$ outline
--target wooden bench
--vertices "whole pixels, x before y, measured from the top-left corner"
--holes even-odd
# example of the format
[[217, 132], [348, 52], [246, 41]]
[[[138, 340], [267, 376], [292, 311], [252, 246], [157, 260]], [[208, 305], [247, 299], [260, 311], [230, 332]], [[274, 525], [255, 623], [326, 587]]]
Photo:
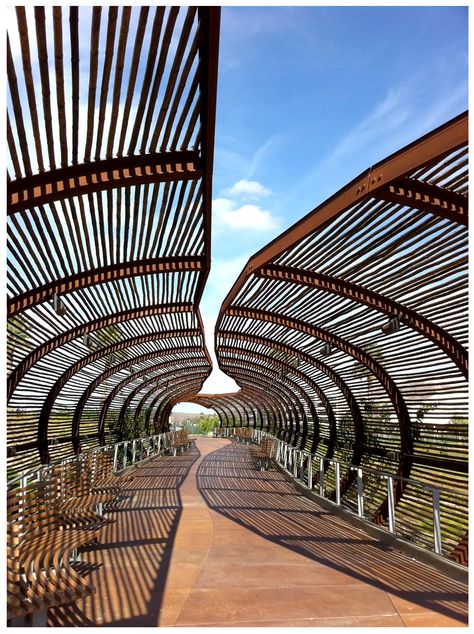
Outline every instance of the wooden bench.
[[96, 590], [73, 567], [74, 555], [77, 550], [96, 540], [96, 531], [71, 528], [63, 523], [59, 509], [61, 498], [58, 494], [60, 480], [57, 474], [51, 473], [48, 479], [9, 491], [7, 495], [7, 617], [13, 625], [20, 625], [19, 618], [33, 625], [46, 625], [47, 612], [48, 608], [69, 603], [92, 593]]
[[257, 446], [256, 450], [252, 452], [253, 455], [256, 461], [256, 465], [258, 470], [263, 471], [269, 468], [271, 462], [271, 458], [272, 452], [274, 453], [276, 446], [276, 440], [268, 437], [263, 437], [260, 446]]
[[114, 503], [118, 496], [117, 489], [97, 492], [93, 490], [92, 473], [87, 459], [74, 461], [59, 466], [60, 484], [59, 490], [60, 502], [58, 509], [61, 521], [69, 526], [92, 528], [111, 521], [103, 517], [104, 512]]
[[235, 428], [235, 437], [242, 442], [250, 443], [252, 439], [252, 430], [253, 429], [244, 427], [244, 428], [240, 427], [239, 428]]
[[174, 456], [178, 450], [183, 451], [187, 449], [191, 445], [193, 441], [189, 438], [188, 431], [184, 428], [172, 433], [170, 443], [170, 447]]

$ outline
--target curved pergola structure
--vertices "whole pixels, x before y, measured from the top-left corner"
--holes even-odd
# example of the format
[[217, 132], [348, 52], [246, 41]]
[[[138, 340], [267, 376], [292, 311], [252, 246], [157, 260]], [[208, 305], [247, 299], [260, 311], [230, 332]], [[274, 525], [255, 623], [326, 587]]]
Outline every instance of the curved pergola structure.
[[220, 9], [189, 7], [58, 7], [16, 7], [17, 28], [8, 33], [8, 176], [7, 199], [8, 227], [8, 449], [10, 466], [18, 472], [115, 439], [125, 419], [132, 417], [137, 432], [155, 433], [167, 428], [166, 413], [178, 395], [197, 392], [212, 369], [198, 308], [210, 267], [211, 200]]
[[[234, 395], [198, 397], [197, 401], [218, 411], [223, 425], [249, 425], [241, 404], [251, 401], [263, 418], [252, 426], [275, 431], [279, 437], [322, 458], [336, 459], [346, 466], [344, 486], [349, 488], [355, 477], [348, 465], [377, 469], [403, 477], [460, 490], [467, 490], [467, 186], [468, 117], [463, 114], [373, 166], [251, 258], [224, 301], [215, 326], [216, 352], [220, 368], [240, 383], [241, 391]], [[384, 482], [371, 482], [370, 512], [376, 521], [384, 522], [387, 511]], [[410, 486], [400, 481], [395, 497], [400, 509], [410, 512]], [[466, 525], [467, 507], [459, 524], [461, 535]]]

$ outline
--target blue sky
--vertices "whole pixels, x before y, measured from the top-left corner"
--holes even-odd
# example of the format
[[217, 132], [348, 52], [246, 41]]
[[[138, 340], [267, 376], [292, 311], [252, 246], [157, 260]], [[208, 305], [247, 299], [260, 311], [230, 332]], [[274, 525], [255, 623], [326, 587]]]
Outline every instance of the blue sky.
[[[222, 7], [214, 170], [212, 268], [201, 306], [206, 327], [207, 345], [212, 348], [214, 322], [223, 299], [247, 261], [255, 252], [371, 165], [467, 109], [467, 46], [468, 24], [467, 7], [318, 7], [227, 7]], [[204, 384], [203, 392], [226, 391], [234, 384], [217, 372]]]
[[[467, 51], [468, 23], [467, 6], [381, 6], [377, 7], [267, 6], [222, 6], [221, 21], [213, 194], [212, 266], [201, 308], [206, 329], [206, 341], [212, 355], [214, 324], [222, 302], [249, 257], [375, 162], [467, 109]], [[217, 392], [235, 389], [235, 383], [216, 370], [202, 391]], [[79, 115], [86, 116], [85, 105]]]

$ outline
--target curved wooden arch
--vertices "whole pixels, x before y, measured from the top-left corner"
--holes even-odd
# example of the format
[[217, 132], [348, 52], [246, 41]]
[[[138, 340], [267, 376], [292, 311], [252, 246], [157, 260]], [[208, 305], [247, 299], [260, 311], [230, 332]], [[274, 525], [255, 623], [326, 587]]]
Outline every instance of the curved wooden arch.
[[[299, 432], [299, 421], [296, 413], [298, 409], [302, 419], [304, 419], [304, 411], [302, 402], [289, 387], [282, 380], [275, 386], [275, 380], [281, 376], [273, 370], [269, 373], [273, 374], [273, 381], [270, 376], [263, 373], [253, 373], [248, 366], [252, 365], [250, 362], [242, 361], [236, 364], [234, 359], [232, 366], [232, 373], [234, 376], [243, 377], [262, 385], [270, 393], [274, 393], [278, 394], [278, 391], [284, 392], [288, 409], [287, 412], [289, 416], [289, 424], [288, 437], [291, 438], [293, 434]], [[297, 393], [303, 392], [302, 388], [292, 380], [287, 381], [292, 384], [296, 389]], [[281, 400], [281, 393], [278, 398]], [[268, 367], [265, 372], [269, 372]], [[224, 368], [225, 364], [221, 362]]]
[[[313, 390], [318, 396], [322, 402], [328, 416], [331, 437], [336, 434], [336, 425], [334, 413], [331, 405], [323, 390], [309, 377], [286, 362], [281, 360], [272, 358], [266, 355], [252, 351], [248, 351], [232, 346], [219, 346], [219, 352], [228, 351], [246, 356], [263, 361], [267, 370], [269, 365], [276, 366], [287, 369], [293, 375], [297, 376]], [[315, 406], [311, 399], [304, 389], [300, 388], [304, 399], [311, 413], [314, 423], [315, 432], [311, 451], [316, 451], [316, 447], [319, 441], [319, 422]], [[301, 449], [305, 448], [307, 436], [307, 425], [305, 424], [301, 435], [300, 444]]]
[[185, 312], [195, 312], [194, 305], [187, 303], [178, 303], [174, 304], [157, 304], [125, 311], [105, 316], [89, 322], [84, 323], [49, 340], [36, 348], [24, 358], [12, 372], [8, 378], [7, 387], [7, 400], [10, 400], [18, 384], [30, 369], [47, 354], [73, 340], [100, 329], [126, 321], [155, 316], [162, 314]]
[[293, 283], [320, 289], [347, 298], [391, 316], [397, 316], [402, 320], [403, 324], [418, 332], [440, 348], [456, 365], [467, 380], [468, 374], [468, 355], [466, 349], [453, 337], [437, 325], [420, 314], [389, 298], [364, 287], [333, 276], [274, 264], [269, 264], [254, 273], [261, 278], [289, 281]]
[[[218, 335], [228, 339], [236, 339], [267, 346], [298, 358], [302, 361], [316, 368], [328, 376], [342, 393], [348, 404], [354, 424], [355, 439], [354, 454], [353, 456], [354, 464], [358, 464], [362, 455], [362, 449], [365, 445], [365, 435], [363, 418], [358, 404], [356, 398], [347, 384], [338, 373], [329, 366], [317, 359], [301, 351], [297, 348], [279, 342], [275, 342], [270, 339], [238, 332], [228, 331], [220, 331]], [[220, 345], [216, 350], [220, 351]]]
[[[108, 411], [116, 395], [130, 383], [140, 377], [149, 374], [163, 368], [167, 364], [159, 363], [152, 366], [149, 366], [140, 370], [125, 378], [113, 388], [105, 400], [101, 408], [98, 421], [98, 435], [100, 445], [105, 444], [105, 424]], [[161, 375], [152, 377], [135, 388], [138, 390], [142, 389], [143, 385], [157, 380]], [[125, 409], [123, 405], [119, 416], [119, 420], [124, 418], [125, 413]]]
[[[79, 425], [82, 412], [89, 397], [98, 386], [102, 382], [114, 374], [126, 368], [130, 365], [130, 360], [126, 360], [110, 368], [94, 379], [81, 396], [76, 406], [72, 420], [72, 434], [73, 442], [77, 442], [79, 435]], [[45, 400], [39, 417], [38, 428], [38, 446], [43, 464], [49, 463], [48, 441], [47, 443], [49, 417], [55, 401], [57, 397], [56, 390], [52, 389]], [[158, 357], [157, 352], [150, 352], [134, 358], [134, 363], [138, 363]], [[180, 348], [170, 349], [166, 351], [166, 355], [173, 354], [178, 354], [183, 351], [189, 352], [193, 349], [191, 347], [186, 349]], [[195, 352], [202, 352], [202, 347], [195, 346]]]
[[86, 271], [57, 280], [38, 288], [34, 288], [9, 300], [7, 307], [7, 316], [11, 317], [23, 311], [31, 308], [43, 302], [51, 299], [54, 293], [62, 296], [75, 291], [94, 286], [132, 277], [148, 275], [184, 271], [203, 271], [203, 257], [164, 257], [112, 265]]
[[[404, 399], [396, 384], [382, 366], [363, 350], [328, 331], [319, 328], [311, 324], [266, 311], [259, 311], [236, 306], [232, 306], [227, 309], [227, 315], [269, 322], [302, 332], [327, 342], [348, 354], [368, 367], [384, 388], [392, 404], [399, 423], [400, 441], [400, 453], [397, 474], [404, 478], [408, 478], [411, 470], [413, 449], [413, 440], [409, 415]], [[397, 484], [396, 495], [396, 500], [399, 500], [405, 487], [401, 479]], [[388, 507], [386, 500], [377, 512], [380, 517], [386, 517]]]
[[[445, 156], [467, 144], [468, 134], [468, 120], [467, 113], [463, 113], [445, 124], [366, 170], [338, 192], [308, 214], [258, 252], [250, 259], [222, 304], [216, 327], [218, 331], [222, 318], [249, 276], [271, 262], [317, 229], [322, 229], [331, 221], [355, 204], [369, 198], [390, 199], [393, 194], [389, 189], [397, 186], [401, 179], [428, 163], [434, 164]], [[454, 200], [452, 205], [446, 200], [453, 192], [443, 190], [438, 193], [438, 204], [430, 204], [429, 212], [463, 225], [467, 225], [467, 197], [462, 197], [459, 206]], [[402, 204], [409, 201], [411, 207], [421, 205], [422, 193], [419, 197], [400, 196], [396, 201]], [[426, 184], [416, 182], [422, 190]]]
[[9, 181], [7, 188], [7, 214], [11, 215], [23, 210], [72, 197], [95, 192], [148, 183], [167, 182], [175, 180], [197, 180], [202, 178], [202, 163], [198, 151], [194, 150], [158, 152], [99, 160], [92, 162], [72, 165]]

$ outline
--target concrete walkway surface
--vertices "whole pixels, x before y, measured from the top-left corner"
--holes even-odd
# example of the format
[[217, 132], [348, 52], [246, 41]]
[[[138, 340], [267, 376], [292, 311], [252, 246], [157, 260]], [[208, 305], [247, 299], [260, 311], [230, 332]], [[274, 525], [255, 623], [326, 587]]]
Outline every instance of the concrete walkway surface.
[[112, 515], [117, 521], [102, 528], [98, 545], [83, 554], [82, 570], [97, 588], [96, 594], [75, 604], [50, 611], [48, 625], [53, 626], [78, 626], [291, 627], [462, 626], [467, 624], [467, 587], [373, 539], [303, 496], [276, 470], [257, 472], [247, 446], [224, 439], [198, 438], [194, 447], [177, 457], [160, 457], [138, 468], [118, 511]]

